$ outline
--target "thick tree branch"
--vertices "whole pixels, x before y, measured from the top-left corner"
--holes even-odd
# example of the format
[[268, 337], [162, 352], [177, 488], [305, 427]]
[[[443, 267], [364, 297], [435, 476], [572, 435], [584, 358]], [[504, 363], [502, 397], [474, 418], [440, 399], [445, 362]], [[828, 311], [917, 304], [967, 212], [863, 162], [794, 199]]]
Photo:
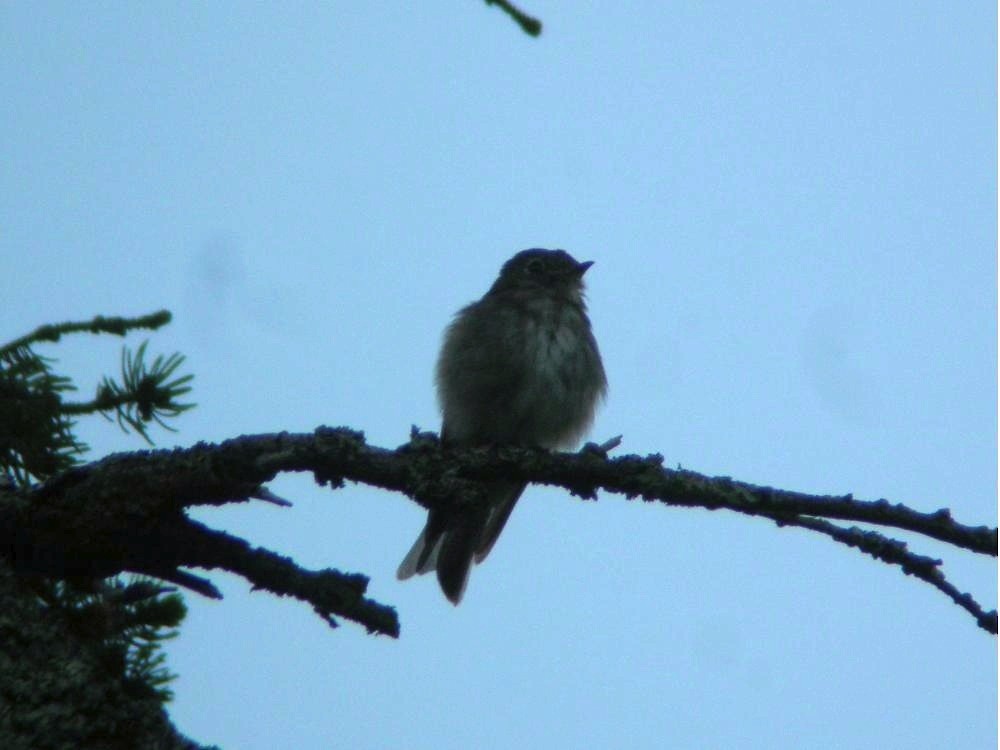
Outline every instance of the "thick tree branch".
[[997, 529], [959, 524], [946, 510], [927, 514], [884, 501], [862, 502], [850, 497], [812, 496], [663, 468], [661, 456], [607, 458], [603, 447], [589, 446], [575, 455], [506, 447], [454, 450], [443, 448], [433, 434], [413, 432], [410, 442], [393, 451], [368, 445], [361, 433], [346, 429], [319, 428], [314, 434], [277, 434], [244, 436], [215, 445], [202, 443], [186, 449], [119, 454], [65, 472], [27, 492], [0, 491], [0, 553], [20, 572], [56, 576], [105, 576], [127, 570], [155, 575], [209, 596], [218, 595], [209, 581], [185, 571], [184, 567], [221, 568], [244, 576], [253, 586], [306, 601], [329, 623], [335, 615], [358, 622], [373, 632], [397, 635], [398, 623], [394, 609], [363, 597], [369, 579], [332, 570], [306, 571], [280, 555], [190, 520], [185, 508], [249, 500], [280, 472], [309, 471], [319, 483], [339, 487], [348, 480], [404, 493], [426, 507], [476, 502], [475, 481], [502, 477], [560, 486], [583, 498], [594, 498], [597, 489], [674, 506], [729, 510], [813, 530], [927, 581], [968, 611], [985, 630], [997, 632], [996, 612], [986, 612], [968, 595], [959, 593], [941, 574], [938, 561], [910, 552], [904, 543], [872, 531], [841, 527], [823, 519], [859, 522], [910, 531], [985, 555], [997, 555]]
[[220, 568], [239, 574], [256, 587], [306, 600], [332, 626], [337, 614], [366, 626], [370, 631], [398, 636], [398, 620], [393, 610], [362, 597], [369, 580], [364, 576], [344, 574], [334, 570], [308, 571], [279, 555], [193, 521], [183, 511], [185, 507], [250, 499], [259, 488], [228, 472], [240, 466], [226, 466], [226, 457], [214, 462], [212, 446], [200, 445], [186, 451], [139, 452], [108, 457], [103, 461], [73, 469], [28, 493], [0, 492], [0, 557], [6, 557], [17, 572], [58, 577], [104, 577], [125, 571], [154, 575], [214, 599], [222, 596], [210, 581], [187, 572], [183, 567]]

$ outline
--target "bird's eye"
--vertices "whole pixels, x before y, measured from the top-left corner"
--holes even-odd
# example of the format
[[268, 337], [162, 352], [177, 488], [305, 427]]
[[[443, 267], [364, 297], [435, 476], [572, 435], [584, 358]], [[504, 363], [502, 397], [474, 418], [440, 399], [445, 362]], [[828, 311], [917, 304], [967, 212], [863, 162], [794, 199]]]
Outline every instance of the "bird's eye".
[[544, 270], [544, 264], [542, 260], [536, 258], [531, 260], [527, 263], [526, 270], [531, 274], [541, 274]]

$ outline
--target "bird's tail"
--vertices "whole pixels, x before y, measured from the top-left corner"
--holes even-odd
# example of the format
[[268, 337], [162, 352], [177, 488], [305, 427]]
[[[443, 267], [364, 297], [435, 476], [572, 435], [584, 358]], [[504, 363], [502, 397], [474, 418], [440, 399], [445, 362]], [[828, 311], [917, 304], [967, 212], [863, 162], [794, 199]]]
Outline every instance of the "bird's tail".
[[521, 482], [497, 481], [490, 483], [482, 513], [460, 513], [453, 511], [430, 511], [426, 526], [397, 569], [397, 578], [404, 580], [414, 575], [436, 570], [439, 583], [447, 598], [457, 605], [462, 599], [473, 562], [478, 563], [485, 559], [495, 544], [525, 486]]

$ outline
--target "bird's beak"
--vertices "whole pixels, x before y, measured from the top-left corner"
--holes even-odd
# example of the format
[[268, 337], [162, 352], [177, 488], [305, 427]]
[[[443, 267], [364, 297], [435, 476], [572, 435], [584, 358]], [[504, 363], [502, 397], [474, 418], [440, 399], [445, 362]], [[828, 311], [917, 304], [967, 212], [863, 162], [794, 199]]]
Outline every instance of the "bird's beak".
[[585, 261], [577, 264], [576, 271], [576, 275], [581, 278], [585, 272], [594, 264], [594, 261]]

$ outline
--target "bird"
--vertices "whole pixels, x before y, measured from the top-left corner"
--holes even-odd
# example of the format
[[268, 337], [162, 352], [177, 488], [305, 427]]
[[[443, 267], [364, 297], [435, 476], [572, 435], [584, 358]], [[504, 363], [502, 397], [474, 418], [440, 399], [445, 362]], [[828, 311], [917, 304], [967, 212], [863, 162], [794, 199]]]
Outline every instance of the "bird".
[[[607, 395], [607, 378], [587, 313], [583, 277], [594, 261], [579, 262], [564, 250], [534, 248], [520, 251], [504, 263], [495, 281], [483, 297], [458, 311], [446, 329], [435, 371], [436, 392], [442, 415], [442, 444], [460, 447], [507, 445], [555, 450], [573, 448], [593, 422], [597, 406]], [[512, 478], [484, 481], [484, 501], [469, 509], [431, 508], [424, 528], [396, 571], [400, 580], [435, 570], [442, 592], [456, 606], [462, 600], [473, 563], [480, 563], [492, 550], [526, 484]]]

